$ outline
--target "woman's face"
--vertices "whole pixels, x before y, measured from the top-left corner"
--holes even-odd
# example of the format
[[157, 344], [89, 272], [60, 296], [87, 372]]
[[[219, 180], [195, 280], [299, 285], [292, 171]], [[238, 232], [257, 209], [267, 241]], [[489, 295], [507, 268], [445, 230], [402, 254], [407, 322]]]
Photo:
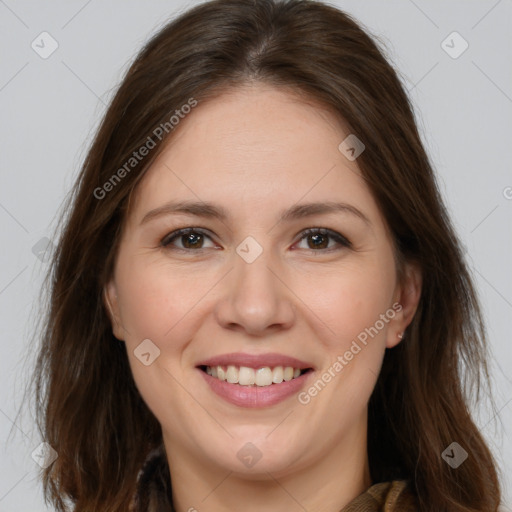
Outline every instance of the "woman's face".
[[[116, 337], [125, 341], [133, 377], [143, 398], [160, 423], [171, 465], [193, 460], [204, 468], [221, 468], [238, 473], [282, 475], [331, 460], [348, 462], [356, 447], [366, 449], [366, 405], [376, 382], [385, 349], [395, 346], [414, 313], [419, 294], [419, 274], [411, 268], [406, 268], [407, 279], [398, 284], [390, 234], [356, 163], [337, 147], [349, 134], [329, 113], [295, 99], [291, 94], [261, 85], [246, 87], [197, 106], [178, 126], [176, 133], [140, 183], [124, 228], [113, 277], [106, 289]], [[189, 227], [190, 234], [175, 233]]]

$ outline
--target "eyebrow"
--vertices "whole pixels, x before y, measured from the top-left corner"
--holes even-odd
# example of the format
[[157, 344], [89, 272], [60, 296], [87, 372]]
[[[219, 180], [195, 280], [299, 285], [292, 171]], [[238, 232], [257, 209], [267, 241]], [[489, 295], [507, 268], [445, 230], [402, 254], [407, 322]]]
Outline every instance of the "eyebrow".
[[[212, 203], [200, 201], [172, 201], [154, 209], [146, 213], [140, 224], [144, 224], [154, 219], [164, 216], [175, 214], [183, 214], [206, 218], [213, 218], [224, 222], [230, 217], [225, 209]], [[339, 213], [344, 213], [352, 215], [364, 221], [367, 225], [371, 226], [370, 220], [364, 213], [354, 206], [346, 203], [327, 201], [325, 202], [316, 202], [294, 205], [288, 209], [281, 211], [278, 218], [280, 222], [285, 222], [322, 214]]]

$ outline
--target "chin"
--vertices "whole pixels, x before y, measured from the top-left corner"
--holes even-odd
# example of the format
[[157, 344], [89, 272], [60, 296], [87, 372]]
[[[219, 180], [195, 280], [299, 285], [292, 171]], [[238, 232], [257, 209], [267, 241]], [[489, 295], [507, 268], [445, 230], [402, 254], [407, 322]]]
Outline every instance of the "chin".
[[209, 449], [207, 455], [215, 465], [222, 467], [226, 471], [231, 471], [248, 479], [261, 480], [267, 480], [270, 472], [273, 476], [277, 474], [285, 474], [291, 471], [293, 466], [304, 452], [304, 443], [288, 444], [284, 439], [277, 436], [273, 439], [265, 438], [272, 429], [265, 428], [264, 434], [260, 430], [257, 434], [253, 431], [254, 435], [240, 436], [225, 439], [225, 444], [211, 440], [216, 449], [212, 453]]

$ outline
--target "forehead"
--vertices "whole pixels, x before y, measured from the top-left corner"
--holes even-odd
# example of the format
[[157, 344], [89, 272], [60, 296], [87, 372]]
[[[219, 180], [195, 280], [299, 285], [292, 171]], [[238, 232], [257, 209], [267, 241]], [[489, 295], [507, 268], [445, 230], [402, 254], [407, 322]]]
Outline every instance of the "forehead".
[[154, 207], [174, 199], [190, 199], [216, 202], [235, 207], [244, 204], [257, 209], [281, 209], [288, 204], [296, 203], [303, 198], [308, 201], [349, 199], [366, 205], [367, 209], [375, 209], [371, 195], [355, 161], [350, 161], [339, 151], [338, 146], [349, 134], [342, 120], [326, 109], [287, 91], [259, 84], [243, 87], [201, 103], [181, 121], [165, 148], [152, 165], [138, 186], [132, 206], [133, 211], [139, 214], [149, 207]]

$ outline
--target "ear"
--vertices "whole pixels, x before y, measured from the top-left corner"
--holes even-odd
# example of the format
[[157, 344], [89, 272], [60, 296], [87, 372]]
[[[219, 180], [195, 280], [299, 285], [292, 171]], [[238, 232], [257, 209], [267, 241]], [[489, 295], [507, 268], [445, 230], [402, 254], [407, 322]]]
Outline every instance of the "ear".
[[119, 306], [116, 286], [112, 278], [103, 289], [103, 300], [108, 312], [108, 315], [111, 323], [114, 336], [118, 339], [122, 341], [124, 340], [124, 329], [121, 322], [119, 312]]
[[394, 303], [392, 308], [395, 312], [395, 315], [389, 323], [386, 342], [386, 348], [392, 348], [399, 344], [405, 331], [411, 322], [416, 312], [421, 295], [422, 281], [422, 274], [419, 265], [412, 263], [406, 263], [404, 269], [402, 281], [397, 284], [394, 296]]

